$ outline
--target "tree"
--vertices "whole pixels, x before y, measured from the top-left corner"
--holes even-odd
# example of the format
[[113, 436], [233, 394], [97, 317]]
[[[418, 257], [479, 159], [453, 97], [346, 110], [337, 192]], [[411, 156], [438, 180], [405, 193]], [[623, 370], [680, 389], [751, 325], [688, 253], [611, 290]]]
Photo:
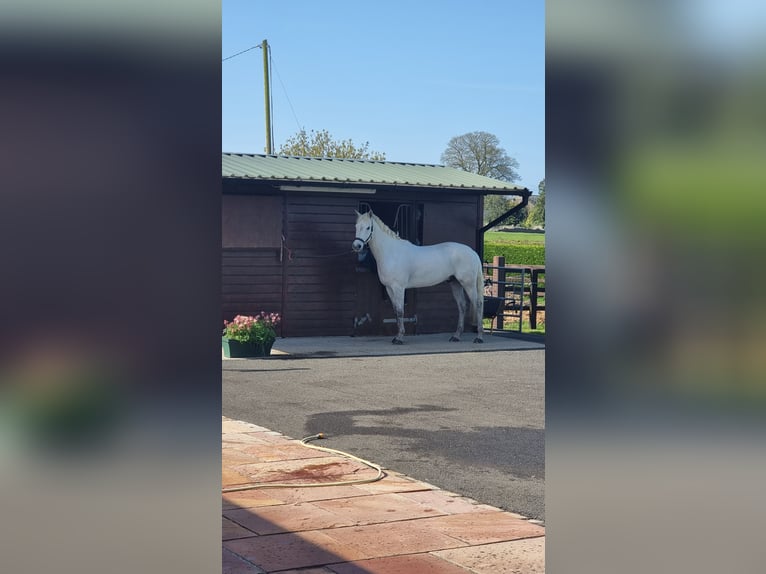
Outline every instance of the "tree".
[[484, 225], [495, 219], [507, 211], [512, 208], [512, 204], [508, 197], [500, 195], [487, 195], [484, 199]]
[[[481, 131], [476, 131], [453, 137], [448, 143], [446, 149], [441, 156], [441, 160], [445, 165], [473, 173], [504, 181], [513, 182], [519, 179], [517, 160], [509, 156], [505, 150], [501, 148], [499, 140], [495, 135]], [[485, 224], [512, 208], [514, 204], [507, 196], [486, 196], [484, 204]], [[517, 225], [524, 221], [526, 208], [505, 219], [505, 224], [512, 225]]]
[[[518, 199], [514, 200], [506, 196], [496, 195], [487, 195], [484, 199], [484, 224], [487, 224], [503, 214], [519, 203]], [[505, 218], [502, 223], [503, 225], [514, 226], [521, 224], [526, 219], [526, 207]]]
[[448, 143], [446, 149], [441, 156], [441, 161], [447, 166], [508, 182], [513, 182], [519, 179], [518, 169], [519, 165], [518, 161], [508, 155], [506, 151], [500, 147], [499, 139], [495, 135], [481, 131], [476, 131], [453, 137]]
[[534, 206], [530, 211], [527, 221], [527, 225], [531, 227], [534, 226], [545, 226], [545, 179], [540, 181], [538, 188], [540, 193]]
[[284, 142], [278, 151], [279, 155], [315, 157], [342, 158], [376, 160], [380, 161], [385, 160], [385, 153], [368, 150], [369, 142], [359, 145], [354, 144], [351, 139], [343, 140], [335, 140], [327, 130], [313, 131], [308, 134], [304, 128]]

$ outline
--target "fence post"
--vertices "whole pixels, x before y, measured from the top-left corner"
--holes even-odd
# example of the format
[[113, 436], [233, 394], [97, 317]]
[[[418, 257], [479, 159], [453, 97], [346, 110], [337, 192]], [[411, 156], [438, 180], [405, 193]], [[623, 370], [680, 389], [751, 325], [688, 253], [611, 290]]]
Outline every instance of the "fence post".
[[[493, 296], [505, 299], [505, 281], [506, 275], [505, 264], [505, 260], [504, 256], [494, 256], [493, 261], [493, 273], [492, 277], [493, 283]], [[502, 331], [504, 326], [503, 307], [502, 305], [496, 317], [494, 328]]]
[[537, 322], [538, 290], [538, 283], [539, 269], [533, 269], [531, 273], [531, 282], [530, 305], [530, 329], [537, 329]]

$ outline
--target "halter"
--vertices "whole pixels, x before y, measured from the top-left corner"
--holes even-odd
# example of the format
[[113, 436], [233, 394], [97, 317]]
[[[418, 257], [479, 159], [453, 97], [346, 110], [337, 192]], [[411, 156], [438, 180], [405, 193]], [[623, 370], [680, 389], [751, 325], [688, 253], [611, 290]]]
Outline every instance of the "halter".
[[365, 240], [360, 239], [362, 238], [356, 237], [355, 237], [354, 241], [358, 240], [362, 242], [364, 246], [367, 246], [373, 234], [373, 220], [371, 216], [370, 218], [370, 232], [368, 238]]

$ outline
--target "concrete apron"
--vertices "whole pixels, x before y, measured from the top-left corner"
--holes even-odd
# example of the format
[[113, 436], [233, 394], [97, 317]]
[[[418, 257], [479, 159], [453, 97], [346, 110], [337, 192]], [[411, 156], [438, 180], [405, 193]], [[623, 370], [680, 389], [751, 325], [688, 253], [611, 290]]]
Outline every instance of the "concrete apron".
[[[467, 333], [461, 342], [449, 342], [450, 333], [440, 334], [414, 335], [407, 336], [403, 345], [392, 345], [390, 336], [372, 337], [314, 337], [280, 338], [274, 343], [269, 359], [290, 358], [301, 358], [375, 356], [449, 353], [466, 352], [483, 352], [513, 350], [545, 349], [544, 341], [536, 341], [504, 335], [492, 335], [485, 333], [484, 344], [473, 344], [474, 333]], [[232, 359], [224, 358], [224, 360], [252, 360], [250, 359]]]

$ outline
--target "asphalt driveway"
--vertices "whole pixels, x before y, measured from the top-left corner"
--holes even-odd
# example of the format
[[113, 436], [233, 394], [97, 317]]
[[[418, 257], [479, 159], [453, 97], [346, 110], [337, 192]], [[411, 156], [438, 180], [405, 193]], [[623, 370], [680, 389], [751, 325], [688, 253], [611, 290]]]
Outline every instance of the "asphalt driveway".
[[296, 438], [324, 431], [329, 439], [322, 445], [347, 451], [413, 477], [482, 502], [544, 521], [544, 349], [536, 348], [482, 352], [312, 358], [226, 359], [223, 363], [223, 415], [257, 424]]

